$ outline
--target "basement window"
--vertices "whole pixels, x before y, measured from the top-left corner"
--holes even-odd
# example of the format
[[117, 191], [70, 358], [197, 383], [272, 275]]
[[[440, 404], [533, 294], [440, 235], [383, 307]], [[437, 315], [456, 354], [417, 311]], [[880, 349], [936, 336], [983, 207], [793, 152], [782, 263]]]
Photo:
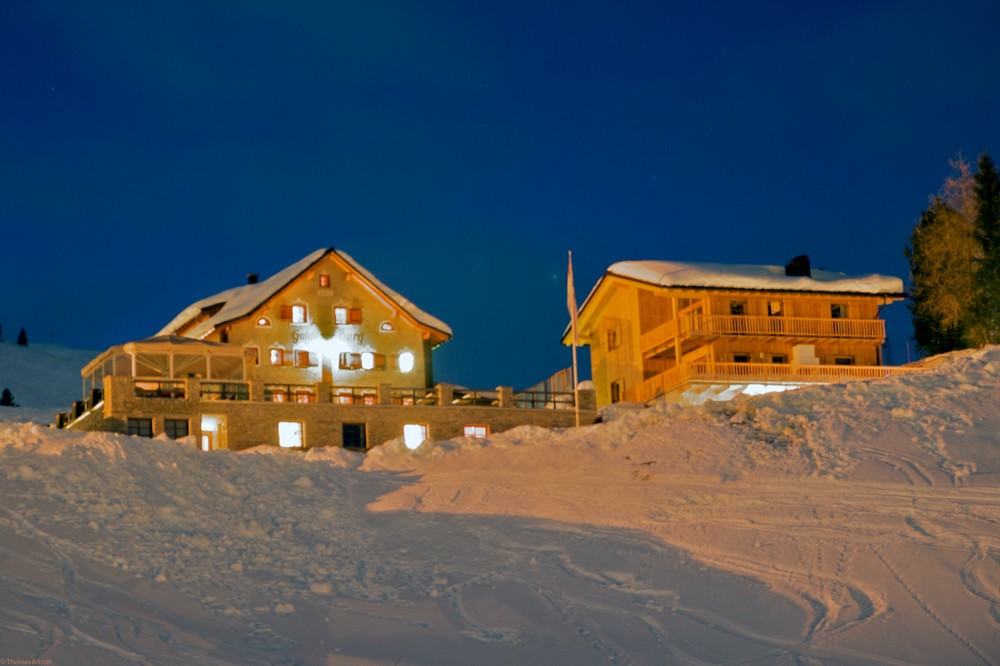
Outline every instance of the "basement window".
[[483, 438], [488, 437], [489, 429], [488, 425], [464, 425], [464, 437]]
[[419, 447], [428, 437], [428, 427], [424, 424], [405, 424], [403, 430], [404, 444], [408, 449], [413, 450]]
[[146, 437], [152, 437], [152, 418], [134, 418], [130, 417], [127, 421], [127, 434], [135, 436]]
[[344, 448], [365, 450], [367, 448], [366, 423], [344, 423], [342, 426], [342, 444]]
[[278, 429], [279, 445], [284, 448], [301, 448], [304, 442], [303, 435], [303, 422], [282, 421], [278, 423]]
[[178, 439], [189, 435], [189, 423], [187, 419], [164, 419], [164, 433], [171, 439]]

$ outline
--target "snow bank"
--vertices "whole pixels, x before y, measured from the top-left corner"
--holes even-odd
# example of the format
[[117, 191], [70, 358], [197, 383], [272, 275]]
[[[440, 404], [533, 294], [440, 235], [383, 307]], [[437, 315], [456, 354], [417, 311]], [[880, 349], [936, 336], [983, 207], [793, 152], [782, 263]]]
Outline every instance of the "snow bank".
[[918, 374], [872, 382], [818, 387], [694, 407], [614, 408], [602, 424], [559, 431], [525, 427], [490, 436], [426, 443], [412, 452], [397, 440], [364, 455], [336, 449], [199, 452], [193, 443], [54, 431], [27, 423], [0, 423], [0, 581], [0, 620], [5, 658], [46, 658], [58, 663], [256, 664], [281, 663], [409, 664], [784, 663], [996, 663], [1000, 648], [1000, 414], [1000, 349], [988, 349], [956, 357]]

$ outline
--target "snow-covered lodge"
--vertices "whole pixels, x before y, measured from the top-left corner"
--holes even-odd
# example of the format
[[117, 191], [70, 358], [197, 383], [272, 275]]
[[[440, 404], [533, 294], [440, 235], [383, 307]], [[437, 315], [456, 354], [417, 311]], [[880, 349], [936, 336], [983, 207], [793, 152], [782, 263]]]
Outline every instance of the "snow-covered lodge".
[[[433, 382], [433, 350], [453, 337], [451, 329], [381, 282], [342, 250], [319, 249], [264, 281], [251, 274], [244, 284], [191, 304], [151, 338], [109, 348], [83, 368], [84, 399], [57, 418], [59, 427], [86, 430], [111, 430], [146, 436], [193, 437], [206, 449], [240, 449], [263, 444], [277, 444], [284, 447], [341, 446], [364, 449], [401, 436], [412, 447], [429, 438], [445, 439], [457, 436], [481, 436], [518, 425], [571, 426], [577, 420], [573, 393], [535, 390], [516, 392], [508, 386], [482, 391]], [[595, 421], [593, 393], [582, 392], [580, 416], [584, 423]]]
[[[578, 313], [578, 343], [589, 346], [598, 407], [621, 401], [644, 402], [660, 395], [673, 402], [696, 403], [708, 399], [724, 400], [741, 393], [760, 393], [812, 384], [876, 378], [908, 370], [883, 365], [882, 348], [886, 336], [884, 321], [879, 318], [881, 307], [905, 298], [901, 279], [875, 274], [855, 276], [811, 268], [808, 257], [800, 255], [784, 266], [687, 263], [664, 261], [624, 261], [611, 266], [585, 299]], [[569, 345], [571, 333], [568, 329], [563, 341]]]

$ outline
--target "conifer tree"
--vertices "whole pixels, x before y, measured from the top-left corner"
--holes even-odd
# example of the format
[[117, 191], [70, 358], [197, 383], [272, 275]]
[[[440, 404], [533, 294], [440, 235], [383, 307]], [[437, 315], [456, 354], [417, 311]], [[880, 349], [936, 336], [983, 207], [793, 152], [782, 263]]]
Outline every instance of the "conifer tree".
[[5, 387], [0, 394], [0, 406], [16, 407], [17, 405], [14, 401], [12, 393], [9, 389]]
[[1000, 343], [1000, 177], [995, 164], [985, 151], [979, 158], [974, 179], [974, 189], [978, 206], [974, 226], [976, 240], [980, 249], [975, 276], [975, 305], [971, 318], [969, 329], [971, 341], [975, 346]]
[[24, 328], [21, 328], [17, 340], [17, 344], [21, 346], [28, 346], [28, 340], [26, 332]]

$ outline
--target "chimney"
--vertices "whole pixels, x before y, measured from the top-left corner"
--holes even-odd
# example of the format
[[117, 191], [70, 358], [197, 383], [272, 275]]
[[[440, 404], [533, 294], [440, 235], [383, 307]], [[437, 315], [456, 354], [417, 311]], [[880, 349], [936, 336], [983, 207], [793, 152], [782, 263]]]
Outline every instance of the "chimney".
[[799, 255], [788, 261], [785, 266], [785, 276], [800, 276], [811, 277], [811, 270], [810, 261], [808, 255]]
[[248, 285], [258, 284], [258, 274], [254, 273], [249, 273], [246, 277]]

